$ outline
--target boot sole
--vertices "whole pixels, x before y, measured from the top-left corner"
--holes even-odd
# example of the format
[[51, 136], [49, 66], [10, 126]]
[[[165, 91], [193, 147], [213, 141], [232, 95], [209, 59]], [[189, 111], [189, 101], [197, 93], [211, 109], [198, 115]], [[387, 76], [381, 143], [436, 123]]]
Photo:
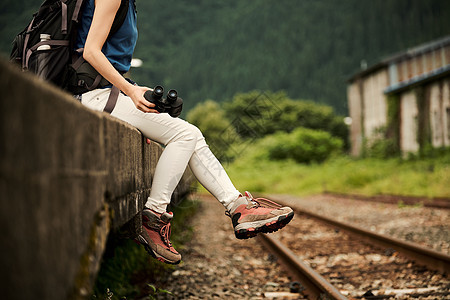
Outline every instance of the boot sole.
[[150, 255], [157, 260], [162, 262], [165, 263], [175, 265], [179, 264], [181, 261], [181, 259], [177, 261], [172, 261], [167, 259], [153, 251], [153, 250], [147, 243], [144, 238], [139, 235], [136, 240], [139, 244], [141, 244]]
[[282, 228], [286, 226], [292, 219], [294, 215], [293, 211], [289, 213], [289, 214], [278, 217], [278, 219], [272, 221], [265, 224], [264, 225], [253, 228], [240, 229], [235, 231], [235, 235], [237, 239], [246, 239], [254, 237], [259, 233], [271, 233], [277, 231]]

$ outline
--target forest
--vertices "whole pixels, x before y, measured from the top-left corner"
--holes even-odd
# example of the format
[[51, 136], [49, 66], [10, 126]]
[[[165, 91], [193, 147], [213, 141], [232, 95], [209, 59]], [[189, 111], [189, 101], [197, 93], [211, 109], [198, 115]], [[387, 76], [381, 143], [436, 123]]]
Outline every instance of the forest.
[[[340, 1], [328, 0], [258, 0], [248, 1], [226, 0], [183, 0], [149, 1], [137, 0], [139, 27], [139, 39], [134, 56], [144, 61], [142, 67], [132, 69], [131, 77], [143, 85], [151, 87], [157, 84], [176, 89], [185, 100], [185, 112], [207, 99], [222, 102], [231, 99], [236, 93], [246, 93], [254, 90], [278, 92], [283, 91], [292, 99], [308, 100], [331, 106], [338, 114], [347, 115], [346, 80], [365, 65], [369, 66], [388, 56], [434, 39], [450, 34], [450, 0], [397, 0], [371, 1], [349, 0]], [[25, 27], [40, 4], [41, 0], [2, 0], [0, 7], [0, 53], [8, 58], [14, 36]]]

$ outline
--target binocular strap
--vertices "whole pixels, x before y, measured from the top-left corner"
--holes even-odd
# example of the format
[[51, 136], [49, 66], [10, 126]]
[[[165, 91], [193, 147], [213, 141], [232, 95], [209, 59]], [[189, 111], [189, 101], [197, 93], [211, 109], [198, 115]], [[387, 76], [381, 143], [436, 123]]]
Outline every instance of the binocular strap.
[[117, 87], [113, 85], [105, 107], [103, 111], [109, 113], [111, 113], [113, 110], [117, 102], [117, 101], [120, 91]]

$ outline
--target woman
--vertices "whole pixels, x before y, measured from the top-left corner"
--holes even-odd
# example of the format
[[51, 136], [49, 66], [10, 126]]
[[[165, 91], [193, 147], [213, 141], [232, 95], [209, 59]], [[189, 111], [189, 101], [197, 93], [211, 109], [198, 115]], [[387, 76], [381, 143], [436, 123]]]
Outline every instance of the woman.
[[[292, 209], [278, 205], [268, 200], [255, 199], [247, 192], [243, 195], [235, 188], [222, 166], [209, 149], [201, 132], [194, 126], [178, 118], [172, 118], [166, 113], [159, 113], [154, 108], [154, 104], [147, 101], [142, 95], [150, 88], [132, 84], [121, 75], [129, 70], [132, 56], [137, 39], [135, 0], [129, 0], [129, 8], [125, 19], [120, 28], [109, 36], [111, 27], [122, 0], [87, 0], [84, 8], [76, 46], [84, 49], [83, 56], [102, 76], [121, 91], [111, 115], [125, 121], [139, 129], [147, 137], [166, 146], [158, 162], [153, 179], [151, 193], [143, 210], [143, 229], [138, 240], [152, 256], [163, 262], [175, 264], [180, 262], [181, 256], [173, 247], [169, 239], [170, 230], [170, 221], [174, 215], [166, 211], [173, 192], [188, 164], [199, 182], [224, 205], [227, 215], [231, 217], [237, 239], [254, 237], [258, 232], [272, 232], [286, 225], [293, 217]], [[81, 95], [81, 103], [94, 110], [103, 110], [107, 102], [111, 88], [95, 89]]]

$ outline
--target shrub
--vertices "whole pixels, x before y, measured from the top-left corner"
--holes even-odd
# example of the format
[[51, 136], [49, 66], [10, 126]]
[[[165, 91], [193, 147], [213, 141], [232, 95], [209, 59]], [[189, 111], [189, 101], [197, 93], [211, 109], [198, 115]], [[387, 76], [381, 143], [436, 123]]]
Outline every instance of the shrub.
[[335, 153], [342, 151], [343, 143], [341, 139], [334, 137], [328, 132], [299, 127], [291, 133], [278, 133], [268, 137], [262, 141], [263, 145], [268, 153], [268, 158], [277, 160], [284, 159], [292, 159], [299, 163], [322, 162]]
[[231, 155], [228, 150], [233, 144], [238, 143], [240, 139], [234, 128], [230, 122], [225, 116], [224, 111], [220, 108], [219, 104], [211, 100], [209, 100], [199, 104], [189, 112], [187, 116], [187, 120], [198, 127], [202, 132], [212, 151], [219, 159], [230, 159]]
[[239, 119], [239, 124], [245, 124], [235, 129], [239, 135], [244, 138], [260, 138], [274, 133], [278, 131], [292, 132], [295, 128], [302, 127], [313, 129], [326, 131], [346, 142], [344, 147], [348, 148], [348, 128], [343, 121], [343, 117], [336, 115], [330, 106], [315, 103], [311, 101], [289, 99], [284, 92], [263, 92], [255, 91], [247, 93], [235, 95], [231, 102], [224, 103], [224, 109], [229, 120]]
[[363, 157], [367, 157], [383, 159], [393, 157], [399, 156], [399, 149], [398, 144], [394, 138], [388, 136], [386, 127], [382, 126], [374, 130], [373, 135], [370, 139], [365, 139], [363, 143]]

